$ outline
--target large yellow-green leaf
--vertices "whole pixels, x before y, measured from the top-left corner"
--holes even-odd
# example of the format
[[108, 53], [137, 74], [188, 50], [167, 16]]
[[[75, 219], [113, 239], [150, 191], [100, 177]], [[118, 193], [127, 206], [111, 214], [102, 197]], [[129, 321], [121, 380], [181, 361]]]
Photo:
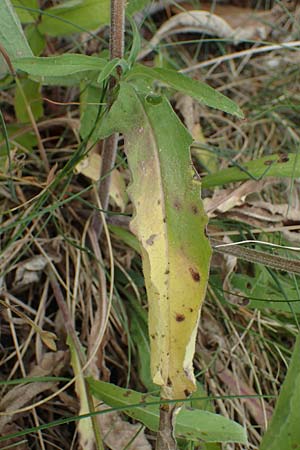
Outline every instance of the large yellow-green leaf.
[[189, 148], [192, 142], [191, 137], [181, 123], [165, 98], [157, 99], [154, 105], [151, 97], [142, 98], [129, 84], [121, 83], [119, 95], [111, 110], [111, 124], [108, 117], [106, 134], [116, 131], [122, 132], [125, 140], [125, 146], [132, 177], [132, 184], [129, 191], [136, 211], [131, 227], [141, 243], [143, 266], [149, 305], [149, 329], [151, 348], [151, 369], [154, 382], [162, 387], [162, 397], [167, 398], [184, 398], [196, 388], [192, 365], [200, 308], [205, 296], [211, 252], [208, 240], [205, 235], [207, 219], [201, 202], [199, 184], [193, 180], [194, 173], [191, 162]]

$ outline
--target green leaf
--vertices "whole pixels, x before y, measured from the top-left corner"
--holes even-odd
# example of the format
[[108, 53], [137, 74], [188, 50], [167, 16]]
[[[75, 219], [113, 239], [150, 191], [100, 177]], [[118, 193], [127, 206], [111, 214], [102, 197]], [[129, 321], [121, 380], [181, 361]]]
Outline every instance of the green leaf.
[[277, 177], [281, 178], [286, 177], [300, 177], [300, 165], [298, 161], [298, 154], [286, 153], [281, 153], [275, 154], [248, 162], [239, 167], [234, 167], [222, 170], [216, 173], [210, 174], [206, 176], [202, 179], [202, 186], [205, 188], [211, 188], [225, 184], [252, 179], [260, 179], [267, 176], [272, 177]]
[[15, 59], [14, 64], [15, 68], [23, 71], [32, 76], [45, 77], [65, 77], [83, 72], [92, 71], [99, 71], [106, 65], [106, 61], [97, 57], [89, 56], [78, 54], [63, 54], [63, 55], [51, 57], [41, 57], [19, 58]]
[[0, 41], [6, 51], [11, 59], [19, 57], [25, 57], [32, 56], [32, 52], [22, 29], [20, 21], [9, 0], [0, 0]]
[[133, 37], [132, 42], [130, 53], [128, 59], [128, 63], [130, 67], [134, 64], [136, 60], [141, 47], [141, 40], [140, 33], [137, 26], [135, 21], [129, 16], [128, 15], [128, 19], [130, 23], [132, 30]]
[[27, 26], [26, 25], [25, 33], [29, 44], [35, 56], [39, 56], [43, 51], [45, 47], [46, 41], [45, 36], [41, 34], [35, 24], [31, 24]]
[[[240, 425], [228, 419], [216, 414], [206, 411], [181, 409], [176, 418], [176, 422], [175, 433], [177, 438], [184, 438], [192, 441], [217, 442], [238, 442], [242, 444], [247, 444], [247, 438], [244, 428]], [[132, 390], [124, 389], [109, 383], [95, 380], [90, 377], [87, 380], [91, 390], [92, 395], [112, 407], [128, 406], [128, 409], [124, 411], [128, 416], [140, 421], [151, 430], [155, 432], [158, 430], [159, 418], [159, 398], [146, 394], [142, 394]], [[147, 406], [147, 402], [152, 404]], [[131, 406], [139, 404], [141, 406]]]
[[126, 61], [123, 59], [118, 58], [114, 58], [114, 59], [108, 61], [102, 69], [100, 75], [99, 75], [96, 83], [101, 84], [112, 75], [117, 67], [120, 66], [123, 70], [127, 70], [128, 66]]
[[[26, 23], [34, 23], [37, 19], [39, 14], [38, 9], [39, 9], [38, 0], [12, 0], [12, 4], [21, 22], [25, 24]], [[38, 10], [36, 12], [32, 11], [34, 9]], [[25, 8], [30, 8], [28, 9]]]
[[128, 0], [128, 2], [126, 4], [126, 12], [128, 15], [132, 15], [137, 12], [141, 10], [151, 3], [151, 1], [149, 0]]
[[100, 103], [102, 95], [101, 94], [101, 90], [99, 86], [96, 87], [92, 85], [84, 83], [81, 83], [80, 106], [80, 134], [83, 139], [88, 138], [96, 125], [97, 118], [99, 113], [99, 108], [101, 106], [96, 103], [98, 102]]
[[141, 251], [140, 245], [137, 239], [131, 232], [127, 230], [122, 227], [115, 225], [109, 225], [109, 230], [114, 233], [117, 237], [127, 245], [137, 252], [140, 255]]
[[43, 105], [42, 98], [40, 90], [40, 84], [28, 79], [27, 79], [21, 81], [22, 92], [18, 84], [15, 91], [15, 95], [14, 104], [15, 110], [18, 121], [22, 123], [30, 122], [30, 118], [28, 114], [24, 97], [24, 94], [30, 107], [34, 117], [37, 120], [43, 116]]
[[300, 334], [298, 334], [296, 342], [287, 374], [279, 395], [270, 425], [262, 440], [259, 450], [295, 450], [300, 449], [300, 407], [299, 409], [300, 401]]
[[148, 333], [148, 326], [147, 313], [143, 307], [133, 298], [129, 295], [127, 295], [128, 301], [129, 301], [128, 314], [130, 326], [130, 337], [137, 351], [137, 361], [140, 380], [148, 391], [155, 391], [156, 387], [152, 382], [150, 368], [150, 345]]
[[232, 274], [230, 280], [231, 288], [238, 291], [239, 295], [250, 300], [248, 307], [259, 309], [261, 310], [266, 308], [281, 311], [289, 312], [294, 311], [294, 313], [299, 314], [300, 312], [300, 302], [298, 297], [299, 295], [300, 284], [295, 285], [298, 280], [298, 278], [294, 281], [285, 274], [276, 274], [277, 284], [268, 270], [263, 265], [257, 265], [255, 269], [255, 276], [253, 277], [243, 274]]
[[244, 118], [243, 113], [239, 107], [231, 100], [208, 85], [202, 82], [190, 78], [180, 73], [173, 70], [161, 68], [151, 68], [137, 64], [127, 75], [128, 80], [141, 77], [145, 77], [154, 80], [158, 80], [170, 87], [194, 98], [198, 101], [208, 106], [234, 115], [240, 118]]
[[110, 18], [110, 4], [109, 0], [68, 0], [59, 5], [46, 9], [39, 25], [40, 32], [52, 36], [64, 36], [70, 34], [91, 30], [95, 30], [101, 26], [109, 24]]

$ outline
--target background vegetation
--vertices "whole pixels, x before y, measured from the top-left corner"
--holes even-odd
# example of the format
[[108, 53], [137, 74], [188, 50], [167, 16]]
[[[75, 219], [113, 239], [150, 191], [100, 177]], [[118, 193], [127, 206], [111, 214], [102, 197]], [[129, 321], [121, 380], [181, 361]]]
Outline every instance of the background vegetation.
[[[0, 39], [4, 57], [0, 59], [1, 115], [0, 169], [1, 221], [1, 411], [0, 422], [1, 448], [36, 449], [93, 448], [98, 420], [102, 431], [95, 441], [112, 449], [148, 449], [155, 445], [157, 389], [150, 377], [146, 295], [138, 243], [127, 227], [133, 209], [126, 190], [130, 178], [123, 140], [119, 138], [116, 164], [112, 176], [109, 211], [99, 247], [92, 247], [88, 227], [95, 210], [99, 211], [98, 195], [93, 183], [100, 173], [102, 143], [91, 146], [100, 105], [105, 101], [106, 79], [115, 68], [104, 64], [108, 54], [109, 3], [105, 0], [59, 1], [13, 0], [16, 21], [9, 24], [6, 0], [0, 6]], [[192, 420], [180, 424], [184, 439], [179, 440], [179, 448], [289, 450], [300, 446], [297, 412], [299, 392], [297, 357], [290, 363], [299, 327], [298, 253], [289, 247], [298, 247], [299, 237], [299, 69], [299, 8], [296, 1], [251, 1], [156, 3], [136, 0], [128, 3], [127, 12], [137, 24], [142, 45], [135, 55], [137, 33], [130, 20], [126, 21], [126, 59], [130, 55], [149, 67], [174, 69], [212, 86], [235, 102], [243, 111], [245, 120], [208, 107], [158, 82], [150, 101], [155, 102], [162, 93], [167, 95], [179, 117], [193, 136], [193, 162], [202, 179], [202, 195], [209, 220], [207, 231], [213, 245], [250, 240], [249, 247], [264, 253], [266, 260], [254, 255], [255, 263], [246, 253], [230, 254], [214, 250], [208, 289], [196, 345], [195, 365], [198, 388], [187, 406], [206, 413], [205, 431]], [[36, 56], [52, 56], [73, 53], [92, 56], [89, 70], [82, 71], [83, 62], [64, 61], [58, 77], [55, 59], [47, 62], [42, 74], [13, 60], [32, 52]], [[99, 399], [100, 409], [110, 408], [110, 413], [100, 414], [97, 419], [75, 419], [81, 414], [91, 415], [90, 392]], [[283, 397], [278, 403], [271, 432], [261, 441], [271, 417], [289, 366], [290, 370]], [[120, 391], [114, 386], [154, 395], [146, 399], [155, 405], [149, 418], [138, 405], [147, 398], [127, 390]], [[81, 353], [89, 362], [89, 375], [108, 384], [86, 384], [82, 374]], [[205, 10], [214, 13], [211, 26], [204, 26], [201, 17], [186, 11]], [[95, 67], [106, 70], [101, 89], [93, 84]], [[293, 258], [288, 270], [278, 270], [275, 256], [286, 258]], [[218, 412], [223, 423], [209, 422], [209, 412]], [[285, 248], [263, 245], [255, 240], [279, 245]], [[247, 444], [241, 430], [237, 422], [247, 431]], [[93, 355], [96, 340], [102, 343]], [[17, 21], [22, 21], [24, 36]]]

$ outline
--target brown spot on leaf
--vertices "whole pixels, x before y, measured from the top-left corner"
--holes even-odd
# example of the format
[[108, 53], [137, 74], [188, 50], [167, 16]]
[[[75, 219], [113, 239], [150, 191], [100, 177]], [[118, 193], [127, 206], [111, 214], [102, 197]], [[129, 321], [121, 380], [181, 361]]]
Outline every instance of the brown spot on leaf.
[[174, 204], [173, 202], [174, 207], [176, 210], [180, 210], [181, 208], [181, 204], [179, 200], [177, 199], [175, 199]]
[[273, 164], [274, 162], [274, 160], [266, 160], [265, 162], [264, 160], [264, 165], [269, 166]]
[[130, 391], [126, 391], [123, 395], [123, 397], [128, 397], [132, 395], [132, 392]]
[[164, 216], [163, 220], [163, 223], [166, 223], [166, 218]]
[[191, 393], [188, 389], [185, 389], [184, 392], [185, 396], [188, 397], [192, 394]]
[[170, 271], [171, 270], [167, 269], [166, 268], [165, 275], [169, 275]]
[[190, 307], [189, 310], [191, 313], [195, 310], [194, 309]]
[[277, 162], [280, 163], [284, 163], [289, 161], [289, 159], [288, 154], [283, 152], [284, 153], [279, 153], [279, 158]]
[[199, 272], [195, 270], [191, 267], [190, 266], [189, 270], [194, 281], [196, 282], [200, 282], [200, 276]]
[[158, 200], [157, 203], [159, 206], [161, 204], [161, 200]]
[[146, 240], [146, 244], [150, 246], [152, 246], [154, 243], [154, 241], [157, 236], [157, 234], [153, 234]]
[[176, 316], [176, 320], [177, 322], [181, 322], [185, 320], [185, 315], [183, 314], [177, 313]]
[[193, 214], [196, 215], [199, 213], [199, 210], [197, 206], [196, 205], [192, 205], [191, 208]]
[[172, 386], [172, 382], [170, 378], [168, 376], [167, 382], [167, 386], [171, 387]]
[[151, 339], [155, 340], [155, 336], [156, 335], [152, 334], [150, 335]]

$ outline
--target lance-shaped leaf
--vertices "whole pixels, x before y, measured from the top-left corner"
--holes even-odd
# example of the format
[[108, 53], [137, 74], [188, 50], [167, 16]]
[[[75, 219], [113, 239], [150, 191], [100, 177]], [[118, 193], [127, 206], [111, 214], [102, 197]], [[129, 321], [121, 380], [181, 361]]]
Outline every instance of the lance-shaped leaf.
[[282, 386], [281, 390], [270, 425], [262, 440], [259, 450], [296, 450], [300, 448], [300, 429], [299, 425], [300, 421], [300, 410], [299, 406], [300, 398], [300, 334], [298, 334], [286, 378]]
[[151, 346], [151, 369], [154, 382], [162, 387], [162, 397], [175, 399], [184, 398], [195, 389], [195, 383], [192, 364], [195, 346], [195, 341], [201, 305], [205, 296], [211, 252], [208, 240], [205, 235], [207, 219], [201, 202], [199, 184], [193, 180], [194, 173], [191, 162], [189, 148], [192, 142], [191, 137], [183, 126], [165, 98], [153, 103], [150, 98], [141, 96], [129, 84], [121, 83], [119, 95], [111, 110], [111, 122], [106, 133], [118, 130], [123, 133], [128, 160], [132, 176], [132, 182], [129, 192], [136, 211], [131, 227], [141, 243], [143, 266], [149, 305], [149, 330]]

